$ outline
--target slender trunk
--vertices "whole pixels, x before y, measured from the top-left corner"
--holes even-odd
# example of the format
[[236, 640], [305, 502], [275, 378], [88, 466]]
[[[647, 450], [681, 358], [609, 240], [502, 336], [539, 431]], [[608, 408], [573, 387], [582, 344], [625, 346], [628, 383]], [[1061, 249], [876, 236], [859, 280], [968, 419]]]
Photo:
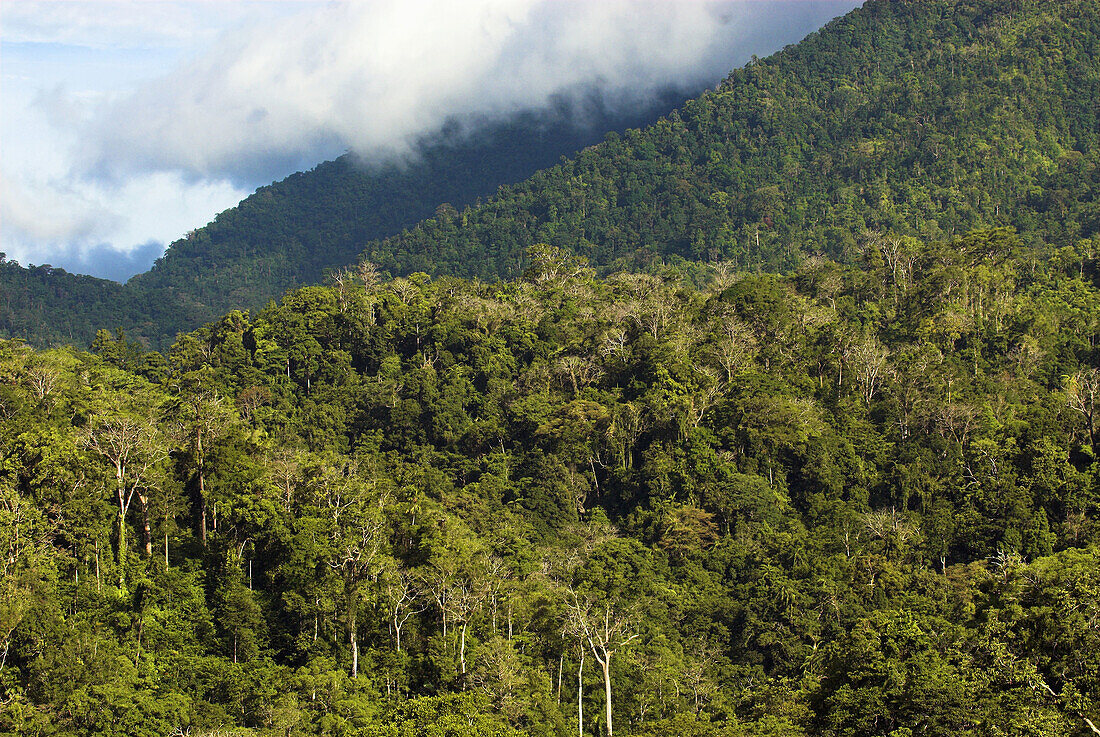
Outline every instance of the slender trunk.
[[460, 671], [463, 678], [463, 689], [465, 689], [466, 664], [465, 659], [465, 645], [468, 622], [464, 621], [461, 628], [460, 645]]
[[150, 517], [149, 513], [148, 496], [143, 494], [139, 493], [138, 498], [142, 513], [144, 557], [148, 559], [152, 559], [152, 538]]
[[359, 655], [357, 639], [355, 632], [353, 631], [351, 635], [352, 659], [352, 670], [351, 674], [353, 679], [357, 679], [358, 669], [358, 657]]
[[205, 460], [201, 427], [196, 432], [196, 455], [198, 479], [199, 511], [199, 533], [201, 544], [205, 549], [207, 542], [207, 502], [205, 490]]
[[117, 526], [117, 560], [119, 568], [119, 588], [124, 587], [125, 562], [126, 558], [125, 515], [128, 508], [124, 483], [124, 467], [116, 463], [116, 490], [118, 511]]
[[397, 616], [394, 619], [394, 625], [396, 641], [396, 649], [397, 653], [401, 653], [401, 629], [402, 625], [398, 623]]
[[606, 733], [608, 737], [612, 737], [612, 697], [610, 675], [609, 670], [611, 654], [607, 652], [602, 659], [596, 657], [602, 668], [605, 688]]
[[199, 483], [199, 533], [202, 546], [206, 548], [207, 538], [207, 505], [206, 501], [204, 473], [200, 465], [198, 477]]
[[583, 737], [583, 668], [585, 657], [585, 653], [582, 646], [577, 676], [578, 680], [578, 695], [577, 699], [578, 717], [578, 737]]
[[352, 660], [351, 675], [353, 679], [357, 678], [358, 670], [358, 654], [357, 627], [355, 607], [354, 600], [349, 605], [347, 617], [347, 621], [349, 637], [349, 642], [352, 652]]
[[118, 550], [119, 580], [119, 588], [124, 587], [125, 581], [125, 565], [127, 553], [127, 549], [125, 531], [125, 515], [124, 510], [120, 507], [117, 520]]
[[559, 665], [557, 681], [557, 703], [561, 705], [561, 696], [563, 672], [564, 660], [564, 652], [562, 652], [559, 657]]

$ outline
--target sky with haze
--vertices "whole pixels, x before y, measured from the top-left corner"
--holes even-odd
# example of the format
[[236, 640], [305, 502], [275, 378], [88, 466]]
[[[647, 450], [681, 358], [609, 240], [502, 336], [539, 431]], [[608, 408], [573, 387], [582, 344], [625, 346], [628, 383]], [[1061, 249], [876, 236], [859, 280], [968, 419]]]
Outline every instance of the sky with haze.
[[855, 0], [377, 0], [333, 1], [1, 0], [0, 23], [0, 251], [23, 264], [45, 264], [120, 280], [147, 268], [171, 242], [234, 205], [258, 187], [351, 150], [372, 161], [414, 155], [415, 142], [456, 121], [476, 135], [475, 121], [544, 108], [554, 99], [597, 89], [616, 105], [636, 105], [669, 88], [692, 90], [714, 85], [753, 55], [766, 56], [862, 3]]

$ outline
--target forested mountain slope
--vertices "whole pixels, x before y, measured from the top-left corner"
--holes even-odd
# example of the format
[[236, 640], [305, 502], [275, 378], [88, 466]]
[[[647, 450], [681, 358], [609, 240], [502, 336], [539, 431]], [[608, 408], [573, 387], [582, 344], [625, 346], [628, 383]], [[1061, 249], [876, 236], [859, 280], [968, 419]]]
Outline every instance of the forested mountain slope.
[[485, 121], [462, 128], [456, 124], [430, 141], [424, 141], [408, 159], [384, 164], [364, 162], [349, 154], [265, 187], [172, 245], [150, 271], [136, 276], [124, 286], [47, 267], [24, 269], [0, 260], [0, 335], [23, 337], [41, 345], [69, 343], [88, 346], [97, 329], [120, 327], [160, 348], [169, 346], [177, 332], [190, 330], [232, 309], [257, 309], [293, 288], [321, 281], [326, 271], [353, 263], [367, 241], [396, 233], [438, 212], [445, 213], [492, 194], [503, 184], [516, 182], [601, 139], [607, 131], [648, 124], [683, 101], [687, 93], [667, 92], [654, 101], [609, 104], [594, 94], [571, 101], [562, 100], [552, 109], [518, 115], [506, 121]]
[[1086, 719], [1100, 722], [1100, 442], [1095, 429], [1100, 302], [1096, 260], [1066, 249], [1037, 259], [1010, 231], [997, 229], [941, 243], [873, 237], [853, 266], [813, 258], [790, 276], [736, 273], [723, 266], [698, 274], [699, 288], [670, 273], [599, 278], [568, 253], [544, 245], [531, 250], [524, 280], [492, 285], [426, 276], [305, 288], [249, 318], [238, 312], [181, 339], [165, 358], [101, 336], [94, 354], [0, 343], [0, 730], [26, 734], [453, 735], [598, 735], [640, 735], [1086, 735]]
[[136, 304], [129, 290], [116, 282], [83, 275], [70, 274], [62, 269], [45, 266], [24, 267], [7, 260], [0, 253], [0, 336], [21, 338], [39, 346], [68, 344], [86, 347], [98, 329], [132, 325], [136, 316], [143, 315], [153, 305]]
[[[873, 0], [793, 47], [732, 73], [722, 85], [648, 128], [613, 135], [569, 161], [502, 190], [487, 204], [463, 208], [449, 187], [465, 187], [466, 156], [457, 171], [387, 181], [387, 191], [375, 191], [375, 180], [347, 182], [346, 161], [330, 164], [262, 191], [190, 239], [175, 244], [164, 262], [126, 288], [150, 311], [117, 322], [158, 345], [167, 345], [175, 329], [226, 308], [257, 305], [280, 286], [316, 278], [325, 265], [335, 266], [374, 233], [366, 224], [397, 228], [401, 219], [364, 204], [381, 201], [404, 217], [407, 193], [429, 193], [408, 211], [436, 216], [399, 235], [368, 243], [361, 256], [395, 276], [416, 271], [494, 279], [520, 274], [526, 247], [541, 241], [584, 255], [600, 269], [645, 268], [656, 259], [730, 260], [747, 269], [788, 270], [807, 254], [823, 253], [846, 262], [864, 230], [889, 231], [936, 240], [977, 227], [1012, 225], [1024, 239], [1071, 247], [1100, 231], [1097, 101], [1100, 97], [1100, 6], [1097, 1]], [[31, 337], [68, 340], [56, 327], [72, 322], [67, 306], [41, 300], [29, 319], [23, 301], [10, 299], [3, 326], [28, 325]], [[445, 198], [458, 208], [436, 207]]]
[[367, 246], [364, 256], [396, 274], [417, 271], [493, 278], [520, 273], [524, 248], [540, 241], [578, 252], [600, 266], [640, 266], [657, 257], [733, 261], [746, 268], [789, 270], [803, 254], [822, 253], [843, 260], [853, 258], [857, 236], [868, 228], [939, 239], [980, 226], [1012, 225], [1025, 237], [1066, 246], [1100, 231], [1100, 122], [1100, 4], [1093, 0], [1055, 2], [985, 0], [871, 1], [793, 47], [732, 73], [723, 84], [648, 129], [610, 136], [605, 143], [505, 191], [485, 206], [427, 222], [401, 235]]

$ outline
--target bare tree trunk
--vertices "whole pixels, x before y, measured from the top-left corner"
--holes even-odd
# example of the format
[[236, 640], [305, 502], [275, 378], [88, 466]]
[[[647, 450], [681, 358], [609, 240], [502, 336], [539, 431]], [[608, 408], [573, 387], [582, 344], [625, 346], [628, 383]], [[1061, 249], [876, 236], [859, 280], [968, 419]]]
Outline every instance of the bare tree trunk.
[[122, 588], [125, 583], [125, 564], [127, 553], [127, 548], [125, 528], [125, 511], [120, 506], [117, 522], [117, 531], [118, 541], [117, 548], [118, 552], [119, 578], [119, 587]]
[[578, 699], [577, 703], [578, 713], [578, 737], [583, 737], [583, 668], [585, 657], [585, 653], [582, 646], [580, 657], [578, 672]]
[[462, 625], [460, 641], [460, 670], [461, 674], [465, 679], [466, 670], [465, 653], [466, 631], [467, 633], [468, 622], [464, 621]]
[[608, 653], [602, 658], [596, 657], [602, 668], [605, 690], [606, 731], [608, 737], [612, 737], [612, 697], [610, 675], [609, 670], [611, 655]]
[[148, 496], [138, 492], [138, 498], [142, 513], [143, 537], [144, 557], [148, 559], [152, 559], [152, 539], [150, 518], [149, 511]]
[[564, 660], [564, 650], [559, 657], [559, 665], [557, 681], [557, 703], [561, 705], [561, 697], [562, 683]]
[[200, 467], [199, 474], [199, 526], [200, 540], [203, 547], [206, 547], [207, 539], [207, 504], [206, 499], [204, 473]]
[[359, 654], [358, 647], [357, 638], [353, 630], [351, 637], [352, 657], [352, 678], [357, 680], [358, 668], [358, 658]]
[[349, 606], [348, 617], [348, 623], [349, 641], [352, 652], [352, 657], [351, 676], [353, 679], [357, 678], [358, 670], [358, 655], [357, 628], [355, 612], [353, 606]]

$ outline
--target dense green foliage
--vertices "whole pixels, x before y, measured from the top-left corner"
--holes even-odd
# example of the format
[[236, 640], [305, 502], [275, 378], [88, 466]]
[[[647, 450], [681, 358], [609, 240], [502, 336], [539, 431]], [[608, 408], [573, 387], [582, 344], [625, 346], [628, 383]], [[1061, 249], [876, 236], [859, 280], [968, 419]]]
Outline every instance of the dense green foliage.
[[141, 313], [145, 308], [134, 304], [123, 286], [113, 282], [88, 276], [70, 274], [63, 269], [44, 266], [25, 268], [4, 258], [0, 252], [0, 337], [22, 336], [40, 345], [72, 344], [87, 346], [97, 330], [104, 325], [118, 326], [130, 324], [129, 315]]
[[1100, 4], [1093, 0], [1048, 3], [1035, 0], [933, 0], [918, 2], [873, 0], [795, 46], [731, 74], [724, 83], [648, 129], [609, 136], [607, 142], [503, 192], [490, 203], [457, 216], [437, 218], [365, 249], [365, 256], [394, 273], [417, 271], [488, 278], [520, 273], [523, 249], [538, 241], [573, 250], [598, 265], [639, 266], [658, 256], [702, 260], [732, 260], [744, 268], [791, 269], [804, 254], [821, 253], [843, 261], [855, 257], [856, 235], [871, 227], [936, 240], [979, 227], [1014, 226], [1026, 238], [1067, 246], [1100, 232], [1100, 144], [1096, 102], [1100, 97]]
[[[156, 354], [122, 332], [99, 331], [89, 352], [0, 344], [0, 732], [49, 735], [603, 735], [763, 736], [1088, 735], [1100, 719], [1100, 273], [1097, 199], [1098, 3], [1061, 2], [874, 2], [774, 58], [751, 65], [655, 127], [614, 137], [478, 207], [446, 209], [403, 235], [369, 245], [365, 262], [254, 312], [234, 310]], [[309, 187], [322, 168], [259, 195], [197, 238], [184, 274], [201, 275], [205, 239], [237, 243], [293, 209], [274, 193]], [[78, 277], [4, 265], [0, 273], [43, 306], [54, 289], [92, 301], [97, 293]], [[348, 224], [319, 216], [282, 232], [331, 234]], [[46, 306], [38, 314], [57, 332], [95, 325], [53, 320]], [[286, 254], [311, 247], [287, 235]]]
[[263, 188], [205, 226], [174, 242], [149, 272], [135, 276], [125, 286], [48, 267], [24, 268], [0, 260], [0, 337], [21, 337], [37, 345], [90, 344], [98, 328], [121, 328], [155, 348], [168, 348], [178, 332], [191, 330], [233, 309], [257, 309], [293, 288], [321, 281], [327, 271], [353, 263], [367, 241], [392, 235], [432, 215], [449, 213], [494, 193], [500, 185], [515, 182], [600, 139], [605, 132], [650, 123], [687, 96], [669, 92], [650, 102], [620, 109], [597, 98], [561, 102], [555, 108], [461, 127], [455, 124], [430, 141], [424, 141], [408, 159], [384, 164], [362, 162], [349, 154]]
[[1083, 735], [1100, 714], [1100, 481], [1096, 427], [1100, 309], [1095, 241], [1072, 249], [1031, 250], [1006, 229], [930, 244], [894, 235], [868, 235], [855, 265], [814, 258], [789, 277], [736, 272], [728, 262], [684, 273], [618, 274], [602, 280], [568, 251], [537, 245], [523, 280], [493, 285], [417, 275], [380, 283], [366, 267], [358, 279], [300, 290], [253, 316], [238, 312], [180, 339], [163, 358], [102, 332], [92, 354], [0, 344], [0, 701], [0, 729], [32, 734], [576, 735], [579, 691], [584, 734], [605, 734], [604, 661], [617, 733], [639, 735]]

